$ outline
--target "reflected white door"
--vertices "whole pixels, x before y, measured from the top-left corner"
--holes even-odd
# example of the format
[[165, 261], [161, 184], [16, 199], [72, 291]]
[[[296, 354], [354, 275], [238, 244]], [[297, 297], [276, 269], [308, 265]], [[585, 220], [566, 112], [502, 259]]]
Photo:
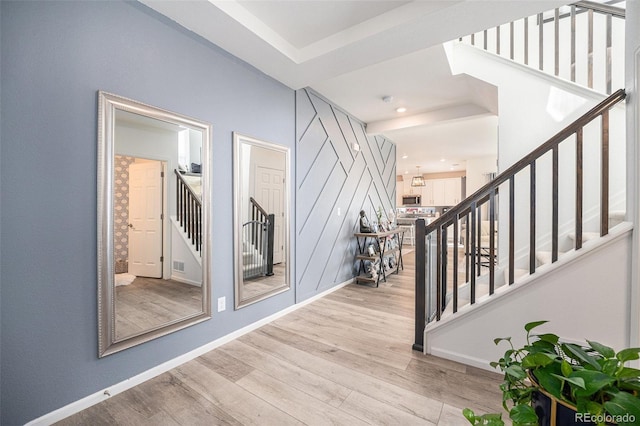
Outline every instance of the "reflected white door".
[[156, 278], [162, 278], [162, 191], [162, 163], [158, 161], [133, 162], [129, 167], [129, 229], [128, 270], [132, 275]]
[[274, 265], [283, 262], [284, 258], [284, 229], [283, 225], [284, 211], [284, 170], [280, 170], [262, 166], [256, 166], [255, 190], [256, 200], [268, 213], [275, 215], [274, 236]]

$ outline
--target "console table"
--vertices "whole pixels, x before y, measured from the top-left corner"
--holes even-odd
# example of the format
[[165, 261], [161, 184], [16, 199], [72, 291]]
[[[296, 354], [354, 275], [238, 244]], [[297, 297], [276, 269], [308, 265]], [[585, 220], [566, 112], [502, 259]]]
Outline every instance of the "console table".
[[[405, 229], [401, 228], [397, 228], [389, 231], [374, 233], [354, 233], [357, 242], [358, 252], [356, 256], [357, 261], [359, 261], [358, 274], [356, 278], [356, 283], [375, 283], [377, 288], [381, 278], [386, 282], [386, 276], [394, 272], [398, 274], [400, 269], [403, 269], [402, 250]], [[380, 262], [380, 270], [375, 278], [368, 276], [365, 264], [366, 260], [372, 263]], [[384, 269], [385, 257], [389, 263], [389, 258], [393, 259], [395, 264], [392, 268]], [[370, 245], [374, 247], [374, 254], [368, 252]], [[395, 240], [395, 244], [390, 242]]]

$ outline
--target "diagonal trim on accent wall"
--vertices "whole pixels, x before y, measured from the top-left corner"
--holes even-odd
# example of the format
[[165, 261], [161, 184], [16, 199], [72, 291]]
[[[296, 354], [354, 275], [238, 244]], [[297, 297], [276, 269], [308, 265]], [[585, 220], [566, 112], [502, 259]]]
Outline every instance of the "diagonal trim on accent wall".
[[[395, 205], [395, 189], [396, 151], [395, 144], [383, 136], [367, 136], [362, 122], [351, 116], [309, 89], [304, 89], [296, 91], [296, 173], [298, 177], [296, 200], [296, 298], [301, 301], [354, 277], [357, 272], [355, 261], [356, 246], [353, 234], [359, 228], [359, 211], [364, 209], [370, 220], [377, 220], [376, 213], [380, 207], [385, 217]], [[360, 145], [360, 151], [353, 151], [355, 144]]]

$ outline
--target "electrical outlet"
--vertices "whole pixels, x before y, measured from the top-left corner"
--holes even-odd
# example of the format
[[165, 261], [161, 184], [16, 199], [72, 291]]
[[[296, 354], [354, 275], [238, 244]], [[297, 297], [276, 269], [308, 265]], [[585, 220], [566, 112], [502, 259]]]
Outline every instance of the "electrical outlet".
[[221, 312], [225, 310], [226, 308], [226, 297], [221, 297], [219, 298], [218, 299], [218, 312]]

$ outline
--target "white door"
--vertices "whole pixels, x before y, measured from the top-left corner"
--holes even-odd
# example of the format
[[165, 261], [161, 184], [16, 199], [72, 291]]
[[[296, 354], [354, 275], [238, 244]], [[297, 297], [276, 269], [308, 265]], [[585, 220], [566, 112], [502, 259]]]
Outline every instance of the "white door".
[[284, 214], [284, 170], [280, 170], [263, 166], [256, 166], [255, 183], [255, 200], [270, 214], [274, 214], [275, 218], [274, 231], [274, 264], [281, 263], [284, 259], [284, 228], [283, 224]]
[[162, 278], [162, 204], [163, 200], [162, 163], [158, 161], [133, 162], [129, 167], [129, 227], [128, 270], [132, 275], [156, 278]]

